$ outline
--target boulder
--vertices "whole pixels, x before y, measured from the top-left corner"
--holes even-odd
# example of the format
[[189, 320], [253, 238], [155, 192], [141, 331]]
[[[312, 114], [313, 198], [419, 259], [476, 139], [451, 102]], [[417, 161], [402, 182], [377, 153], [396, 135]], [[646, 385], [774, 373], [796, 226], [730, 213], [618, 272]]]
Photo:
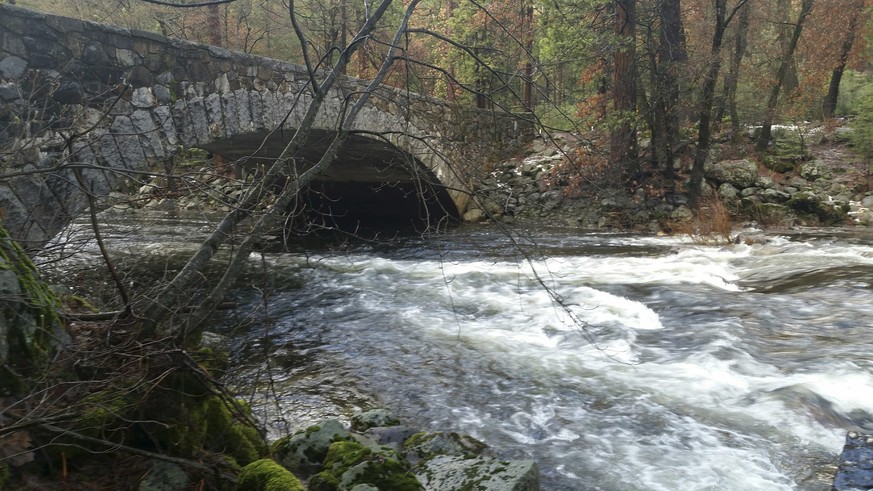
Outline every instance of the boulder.
[[414, 464], [430, 459], [438, 455], [447, 455], [463, 457], [469, 457], [481, 455], [487, 447], [484, 443], [471, 437], [452, 432], [422, 432], [414, 435], [404, 442], [403, 450], [407, 460]]
[[463, 216], [463, 220], [466, 222], [478, 222], [484, 220], [486, 216], [485, 212], [483, 210], [476, 208], [472, 208], [466, 212]]
[[[236, 489], [243, 491], [257, 491], [261, 490], [270, 491], [305, 491], [302, 483], [296, 476], [271, 459], [262, 459], [253, 462], [242, 468], [239, 474], [236, 486]], [[175, 489], [182, 489], [182, 487], [172, 488]]]
[[846, 441], [842, 452], [832, 488], [833, 491], [848, 491], [873, 489], [873, 435], [859, 433], [854, 431], [847, 434]]
[[465, 458], [461, 456], [441, 455], [428, 460], [415, 471], [426, 491], [459, 491], [466, 490], [489, 491], [540, 491], [537, 465], [531, 460], [503, 461], [486, 457]]
[[364, 485], [366, 490], [372, 487], [382, 490], [403, 491], [420, 491], [422, 487], [417, 478], [409, 471], [405, 465], [396, 459], [396, 454], [376, 452], [372, 449], [357, 442], [340, 441], [331, 444], [324, 462], [324, 470], [312, 477], [308, 483], [308, 491], [351, 491]]
[[740, 159], [738, 160], [728, 160], [706, 164], [704, 168], [704, 176], [708, 179], [720, 183], [726, 183], [730, 184], [736, 188], [741, 189], [755, 185], [758, 173], [758, 164], [748, 159]]
[[677, 207], [671, 214], [670, 217], [672, 221], [679, 222], [687, 222], [691, 221], [694, 217], [694, 213], [690, 209], [684, 205]]
[[805, 162], [799, 166], [799, 176], [808, 181], [815, 181], [821, 178], [828, 178], [830, 175], [829, 169], [822, 163], [818, 161], [814, 161], [810, 162]]
[[140, 482], [139, 491], [174, 491], [187, 488], [190, 483], [190, 478], [181, 467], [173, 463], [159, 460], [154, 460], [150, 471], [145, 478]]
[[310, 475], [322, 469], [323, 463], [330, 447], [335, 442], [352, 440], [351, 433], [338, 420], [327, 420], [318, 425], [312, 426], [303, 431], [276, 441], [273, 445], [273, 453], [277, 461], [292, 472], [303, 477]]
[[378, 408], [358, 413], [352, 416], [351, 421], [351, 427], [353, 431], [361, 432], [374, 427], [387, 427], [400, 425], [400, 421], [390, 410], [383, 408]]

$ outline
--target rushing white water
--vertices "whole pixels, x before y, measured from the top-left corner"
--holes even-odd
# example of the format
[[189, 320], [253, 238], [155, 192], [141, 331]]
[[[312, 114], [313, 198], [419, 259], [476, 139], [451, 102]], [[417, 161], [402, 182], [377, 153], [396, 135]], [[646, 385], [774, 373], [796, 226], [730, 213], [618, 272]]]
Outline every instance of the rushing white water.
[[269, 373], [273, 383], [263, 390], [266, 411], [279, 432], [307, 423], [304, 414], [320, 404], [344, 407], [366, 404], [366, 392], [420, 427], [463, 431], [481, 439], [506, 458], [531, 458], [539, 461], [544, 490], [827, 490], [847, 430], [873, 428], [873, 241], [853, 231], [839, 236], [823, 232], [769, 237], [769, 242], [752, 245], [701, 246], [679, 238], [542, 232], [529, 262], [500, 232], [459, 230], [435, 243], [353, 247], [343, 253], [267, 254], [252, 259], [253, 270], [266, 266], [274, 280], [270, 288], [241, 286], [236, 292], [242, 315], [259, 305], [268, 306], [246, 330], [227, 329], [236, 341], [239, 370], [251, 387], [267, 387], [260, 382]]
[[500, 235], [478, 234], [470, 240], [487, 245], [485, 253], [466, 246], [438, 257], [421, 250], [402, 249], [312, 256], [268, 255], [263, 258], [273, 269], [303, 280], [303, 288], [284, 291], [270, 299], [274, 343], [296, 343], [317, 336], [320, 352], [348, 371], [383, 402], [425, 426], [457, 429], [481, 438], [507, 457], [536, 459], [541, 465], [545, 490], [756, 490], [829, 489], [834, 463], [848, 429], [873, 428], [873, 337], [870, 318], [873, 313], [873, 246], [818, 236], [802, 242], [778, 236], [760, 245], [699, 246], [677, 238], [552, 235], [542, 238], [537, 251], [549, 259], [518, 260]]

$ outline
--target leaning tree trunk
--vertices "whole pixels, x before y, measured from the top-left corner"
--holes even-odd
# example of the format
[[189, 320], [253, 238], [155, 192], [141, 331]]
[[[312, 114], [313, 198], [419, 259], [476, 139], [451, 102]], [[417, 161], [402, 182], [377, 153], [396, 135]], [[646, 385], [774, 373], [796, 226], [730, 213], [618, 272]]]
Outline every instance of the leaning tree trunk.
[[739, 76], [742, 60], [744, 58], [747, 46], [747, 39], [750, 17], [750, 3], [745, 2], [739, 10], [739, 20], [734, 35], [733, 44], [734, 48], [732, 52], [728, 72], [724, 79], [723, 86], [723, 95], [716, 116], [716, 122], [720, 121], [727, 110], [731, 120], [731, 140], [736, 141], [740, 133], [740, 120], [736, 101]]
[[725, 31], [729, 20], [726, 15], [726, 0], [715, 0], [715, 27], [712, 40], [710, 59], [704, 78], [700, 100], [698, 130], [698, 139], [689, 185], [689, 206], [696, 210], [701, 193], [704, 166], [709, 153], [711, 142], [711, 116], [715, 90], [721, 63], [721, 50]]
[[814, 0], [802, 0], [801, 10], [793, 31], [790, 41], [783, 54], [773, 87], [772, 88], [769, 96], [761, 131], [756, 144], [757, 151], [765, 151], [769, 145], [772, 138], [772, 126], [775, 115], [780, 92], [786, 75], [792, 66], [793, 62], [794, 53], [798, 44], [805, 20], [812, 8]]
[[838, 64], [833, 70], [829, 85], [828, 91], [823, 102], [823, 116], [826, 118], [832, 118], [835, 113], [841, 80], [849, 58], [856, 36], [856, 32], [860, 23], [859, 20], [862, 16], [864, 4], [863, 0], [856, 0], [853, 5], [854, 11], [850, 16], [849, 24], [846, 35], [841, 48]]
[[[337, 63], [321, 83], [317, 84], [314, 78], [315, 74], [310, 69], [311, 84], [315, 87], [313, 95], [303, 119], [288, 144], [263, 178], [254, 182], [247, 190], [237, 206], [224, 218], [177, 275], [149, 303], [144, 310], [144, 318], [141, 336], [147, 337], [154, 334], [158, 326], [188, 295], [190, 288], [200, 278], [200, 273], [208, 264], [224, 242], [243, 221], [251, 216], [253, 211], [283, 179], [294, 178], [295, 159], [299, 151], [306, 142], [315, 119], [328, 92], [338, 79], [353, 53], [370, 35], [393, 0], [382, 0], [382, 2], [342, 53]], [[300, 38], [305, 51], [306, 41]], [[307, 66], [312, 67], [308, 61]]]
[[[420, 0], [412, 0], [407, 7], [405, 15], [398, 29], [379, 70], [376, 75], [346, 114], [334, 139], [315, 165], [290, 181], [267, 212], [260, 216], [234, 254], [220, 281], [212, 290], [191, 318], [189, 324], [175, 335], [183, 337], [199, 332], [201, 322], [212, 312], [225, 297], [233, 283], [242, 270], [245, 262], [263, 235], [280, 224], [292, 202], [313, 179], [333, 164], [341, 148], [351, 134], [351, 129], [356, 118], [373, 93], [384, 80], [395, 60], [395, 52], [401, 41], [401, 37], [406, 33], [409, 19]], [[347, 59], [350, 53], [342, 53]]]

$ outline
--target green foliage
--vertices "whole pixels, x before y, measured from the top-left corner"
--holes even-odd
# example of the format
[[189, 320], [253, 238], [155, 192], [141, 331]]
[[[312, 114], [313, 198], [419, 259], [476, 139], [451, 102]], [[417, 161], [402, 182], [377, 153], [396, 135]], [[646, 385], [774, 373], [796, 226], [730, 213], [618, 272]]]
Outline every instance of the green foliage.
[[241, 471], [238, 477], [236, 487], [237, 491], [303, 491], [304, 488], [300, 480], [293, 474], [271, 459], [261, 459], [253, 462], [245, 466]]
[[858, 98], [855, 107], [858, 112], [857, 116], [852, 120], [851, 125], [853, 132], [851, 136], [851, 140], [857, 149], [865, 158], [869, 159], [873, 158], [873, 86], [864, 94]]
[[840, 91], [840, 95], [837, 103], [836, 114], [841, 116], [854, 115], [864, 115], [865, 111], [863, 109], [865, 99], [869, 99], [873, 94], [873, 74], [847, 70], [841, 80]]

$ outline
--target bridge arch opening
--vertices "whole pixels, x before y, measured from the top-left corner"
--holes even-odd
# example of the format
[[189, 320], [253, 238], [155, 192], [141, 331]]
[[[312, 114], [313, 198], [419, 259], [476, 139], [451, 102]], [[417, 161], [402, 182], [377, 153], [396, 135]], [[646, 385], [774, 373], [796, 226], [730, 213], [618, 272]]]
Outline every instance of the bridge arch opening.
[[[460, 218], [458, 210], [448, 191], [430, 169], [412, 155], [383, 140], [354, 134], [342, 147], [334, 163], [311, 183], [289, 211], [293, 219], [288, 221], [288, 232], [301, 234], [316, 230], [334, 230], [366, 236], [407, 231], [421, 231], [443, 226]], [[236, 172], [254, 179], [274, 162], [293, 135], [293, 130], [269, 132], [260, 131], [213, 141], [201, 147], [206, 150], [222, 156], [226, 162], [233, 164]], [[297, 155], [298, 171], [302, 172], [314, 165], [321, 157], [335, 135], [333, 131], [314, 129], [305, 145]]]

